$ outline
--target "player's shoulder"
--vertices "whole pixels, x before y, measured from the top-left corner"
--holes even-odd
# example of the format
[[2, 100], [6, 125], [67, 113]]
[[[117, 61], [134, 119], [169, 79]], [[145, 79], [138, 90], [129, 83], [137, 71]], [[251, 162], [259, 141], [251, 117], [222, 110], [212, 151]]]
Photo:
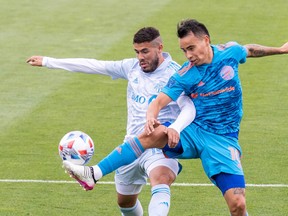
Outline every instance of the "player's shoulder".
[[176, 72], [181, 67], [177, 62], [172, 59], [171, 55], [167, 52], [163, 52], [162, 54], [164, 58], [167, 63], [167, 67], [166, 69], [175, 71]]
[[190, 61], [186, 61], [181, 67], [170, 79], [167, 85], [171, 87], [171, 86], [180, 84], [182, 86], [192, 86], [199, 83], [201, 80], [202, 76], [199, 71], [197, 67], [192, 63]]
[[219, 58], [220, 59], [229, 57], [232, 58], [237, 59], [242, 63], [244, 63], [247, 55], [247, 48], [246, 50], [245, 46], [241, 45], [238, 43], [234, 41], [230, 41], [225, 44], [212, 45], [213, 50], [214, 48], [214, 53], [215, 59]]
[[180, 68], [181, 66], [176, 62], [172, 60], [168, 63], [168, 64], [166, 68], [166, 73], [169, 74], [171, 75], [169, 76], [171, 76], [177, 72]]
[[197, 71], [198, 71], [197, 67], [192, 63], [188, 61], [186, 61], [179, 69], [177, 72], [177, 76], [178, 75], [181, 77], [187, 74], [188, 72], [188, 74], [190, 73], [194, 73], [192, 72], [196, 70]]
[[176, 61], [172, 60], [169, 62], [168, 68], [169, 67], [170, 68], [174, 68], [178, 70], [181, 66], [182, 65], [179, 65]]
[[214, 45], [211, 46], [213, 47], [219, 51], [228, 51], [240, 49], [243, 49], [243, 46], [238, 43], [239, 42], [234, 41], [230, 41], [224, 44], [220, 44]]

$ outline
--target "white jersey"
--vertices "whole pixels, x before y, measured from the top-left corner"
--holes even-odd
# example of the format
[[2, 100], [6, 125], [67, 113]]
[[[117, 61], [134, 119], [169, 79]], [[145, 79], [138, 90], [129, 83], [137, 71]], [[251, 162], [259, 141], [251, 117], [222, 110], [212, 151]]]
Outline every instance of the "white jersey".
[[[146, 113], [149, 104], [158, 94], [165, 85], [172, 74], [174, 74], [180, 67], [171, 57], [168, 53], [163, 53], [164, 60], [160, 66], [153, 72], [147, 73], [143, 72], [140, 66], [137, 58], [126, 59], [118, 61], [103, 61], [92, 59], [71, 58], [67, 59], [56, 59], [48, 57], [44, 57], [43, 62], [43, 66], [55, 69], [62, 69], [70, 71], [106, 75], [112, 77], [112, 79], [124, 79], [128, 80], [127, 91], [127, 117], [128, 115], [125, 140], [143, 132], [146, 121]], [[160, 111], [158, 119], [161, 123], [168, 121], [174, 121], [180, 112], [178, 105], [174, 102], [172, 102]]]

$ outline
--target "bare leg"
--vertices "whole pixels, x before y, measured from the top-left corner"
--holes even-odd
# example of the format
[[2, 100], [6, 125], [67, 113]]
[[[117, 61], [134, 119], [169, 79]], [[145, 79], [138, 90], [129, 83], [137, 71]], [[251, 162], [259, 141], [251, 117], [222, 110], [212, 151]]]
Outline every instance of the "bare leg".
[[157, 127], [154, 132], [149, 135], [148, 135], [145, 133], [140, 134], [138, 138], [142, 145], [144, 149], [153, 148], [162, 148], [167, 144], [168, 140], [167, 135], [164, 131], [166, 128], [165, 126], [161, 125]]
[[245, 189], [243, 188], [231, 188], [225, 192], [224, 197], [226, 201], [229, 208], [230, 212], [232, 216], [246, 216], [246, 204], [245, 193]]

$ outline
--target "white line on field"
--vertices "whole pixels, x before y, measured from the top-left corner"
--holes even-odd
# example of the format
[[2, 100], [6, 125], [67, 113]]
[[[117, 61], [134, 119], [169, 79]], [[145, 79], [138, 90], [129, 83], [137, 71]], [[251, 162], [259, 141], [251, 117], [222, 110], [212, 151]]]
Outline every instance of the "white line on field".
[[[5, 183], [42, 183], [67, 184], [71, 184], [78, 183], [75, 181], [57, 180], [38, 180], [20, 179], [0, 179], [0, 182]], [[199, 187], [214, 186], [213, 184], [197, 183], [173, 183], [173, 186], [186, 187]], [[288, 187], [288, 184], [246, 184], [247, 187]], [[106, 184], [111, 185], [116, 183], [112, 182], [106, 181], [108, 182], [99, 182], [96, 184]]]

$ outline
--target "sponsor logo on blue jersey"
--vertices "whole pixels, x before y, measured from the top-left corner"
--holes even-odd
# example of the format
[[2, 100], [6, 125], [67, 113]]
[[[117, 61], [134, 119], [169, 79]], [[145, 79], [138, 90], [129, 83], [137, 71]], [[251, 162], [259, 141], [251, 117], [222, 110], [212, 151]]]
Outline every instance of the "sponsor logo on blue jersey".
[[220, 74], [220, 76], [225, 80], [230, 80], [234, 78], [235, 74], [233, 67], [232, 67], [229, 65], [225, 66], [221, 69]]

